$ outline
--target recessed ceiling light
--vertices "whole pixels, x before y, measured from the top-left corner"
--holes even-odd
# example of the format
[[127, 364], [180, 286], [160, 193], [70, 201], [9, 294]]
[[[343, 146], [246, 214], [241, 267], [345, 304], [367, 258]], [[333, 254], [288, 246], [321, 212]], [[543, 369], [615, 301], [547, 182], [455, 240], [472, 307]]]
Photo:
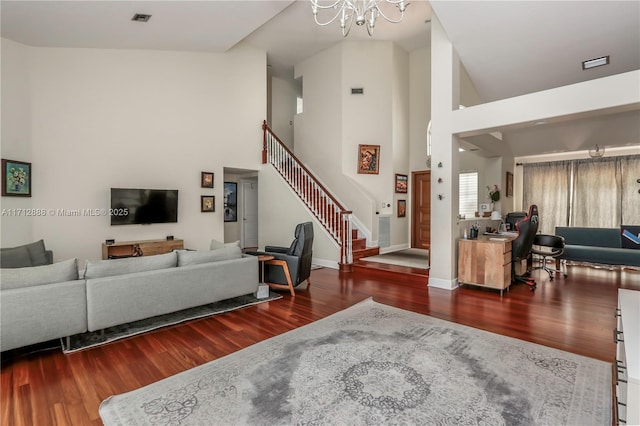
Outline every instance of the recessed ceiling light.
[[588, 60], [582, 62], [582, 69], [584, 70], [592, 68], [609, 64], [609, 55], [597, 58]]
[[132, 21], [141, 22], [148, 22], [151, 17], [151, 15], [149, 14], [141, 14], [137, 13], [133, 16]]

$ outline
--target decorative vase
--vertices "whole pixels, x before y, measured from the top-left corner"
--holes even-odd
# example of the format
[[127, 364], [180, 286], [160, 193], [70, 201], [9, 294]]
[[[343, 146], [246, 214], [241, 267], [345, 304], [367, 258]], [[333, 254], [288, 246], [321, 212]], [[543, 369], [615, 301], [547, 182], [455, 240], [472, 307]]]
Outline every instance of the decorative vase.
[[18, 192], [21, 190], [21, 184], [17, 183], [15, 183], [14, 185], [14, 189], [17, 193]]

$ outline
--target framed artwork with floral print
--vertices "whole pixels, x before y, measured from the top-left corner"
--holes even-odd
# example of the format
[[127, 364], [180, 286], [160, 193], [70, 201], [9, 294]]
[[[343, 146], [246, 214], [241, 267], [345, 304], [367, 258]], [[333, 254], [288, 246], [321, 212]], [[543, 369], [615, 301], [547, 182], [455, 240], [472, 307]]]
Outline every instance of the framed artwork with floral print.
[[215, 212], [215, 196], [201, 196], [201, 212]]
[[210, 172], [201, 172], [201, 187], [204, 188], [214, 188], [214, 173]]
[[14, 160], [1, 159], [2, 169], [2, 196], [17, 196], [30, 197], [32, 196], [31, 185], [31, 174], [32, 172], [31, 163]]

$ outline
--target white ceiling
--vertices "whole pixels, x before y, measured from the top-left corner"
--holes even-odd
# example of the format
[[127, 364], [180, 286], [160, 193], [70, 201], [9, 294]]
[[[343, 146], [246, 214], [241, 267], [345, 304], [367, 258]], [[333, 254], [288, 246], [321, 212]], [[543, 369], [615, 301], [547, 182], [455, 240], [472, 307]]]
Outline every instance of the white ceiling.
[[[412, 0], [401, 24], [390, 24], [383, 20], [378, 21], [373, 39], [394, 41], [408, 52], [430, 44], [431, 6], [454, 45], [479, 94], [487, 102], [615, 74], [640, 69], [640, 1], [434, 1]], [[293, 65], [343, 40], [337, 23], [324, 27], [315, 26], [308, 0], [277, 0], [125, 1], [24, 1], [1, 0], [1, 36], [31, 46], [177, 50], [224, 52], [242, 40], [265, 49], [274, 75], [291, 77]], [[595, 141], [603, 146], [640, 145], [640, 110], [565, 123], [557, 123], [505, 132], [504, 140], [515, 156], [589, 149]], [[581, 70], [581, 61], [610, 54], [611, 65], [587, 71]], [[497, 142], [491, 138], [475, 137], [468, 140], [491, 153]], [[348, 37], [351, 41], [370, 39], [364, 28], [354, 27]], [[153, 15], [148, 23], [132, 22], [131, 18], [136, 12]]]

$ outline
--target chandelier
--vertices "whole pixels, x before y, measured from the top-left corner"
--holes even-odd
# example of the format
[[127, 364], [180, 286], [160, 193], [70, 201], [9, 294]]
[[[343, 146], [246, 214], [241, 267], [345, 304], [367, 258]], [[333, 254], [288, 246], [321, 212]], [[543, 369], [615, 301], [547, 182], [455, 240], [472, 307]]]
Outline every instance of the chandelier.
[[[394, 23], [399, 23], [403, 19], [405, 10], [408, 4], [405, 0], [331, 0], [327, 1], [319, 0], [310, 0], [315, 23], [321, 26], [329, 25], [337, 19], [339, 20], [343, 35], [345, 38], [349, 33], [354, 20], [357, 26], [365, 25], [368, 33], [372, 37], [377, 17], [381, 16], [389, 22]], [[383, 2], [389, 3], [396, 6], [400, 14], [398, 19], [392, 19], [383, 13], [378, 4]], [[335, 13], [332, 18], [322, 23], [318, 18], [319, 11], [327, 10], [327, 16], [334, 13], [328, 9], [333, 9]]]

